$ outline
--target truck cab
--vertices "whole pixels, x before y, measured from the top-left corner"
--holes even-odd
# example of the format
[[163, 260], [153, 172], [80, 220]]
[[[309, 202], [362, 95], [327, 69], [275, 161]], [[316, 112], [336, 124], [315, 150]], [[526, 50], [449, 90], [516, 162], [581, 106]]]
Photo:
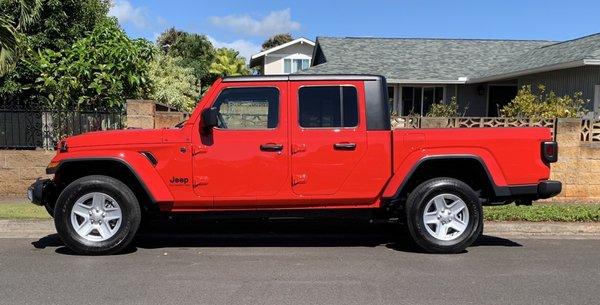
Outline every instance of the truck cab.
[[481, 205], [514, 202], [526, 203], [558, 194], [561, 188], [560, 182], [549, 180], [550, 164], [556, 161], [558, 149], [548, 128], [391, 130], [385, 78], [373, 75], [287, 75], [273, 76], [229, 77], [217, 80], [200, 101], [188, 120], [174, 128], [157, 130], [134, 129], [88, 133], [64, 139], [57, 145], [57, 154], [46, 171], [54, 175], [53, 179], [36, 181], [28, 193], [34, 203], [44, 205], [55, 219], [57, 231], [67, 246], [81, 253], [98, 254], [114, 253], [122, 249], [134, 236], [144, 211], [169, 213], [252, 212], [258, 211], [281, 212], [365, 211], [402, 218], [416, 242], [427, 251], [439, 253], [455, 253], [463, 250], [481, 234], [483, 226]]

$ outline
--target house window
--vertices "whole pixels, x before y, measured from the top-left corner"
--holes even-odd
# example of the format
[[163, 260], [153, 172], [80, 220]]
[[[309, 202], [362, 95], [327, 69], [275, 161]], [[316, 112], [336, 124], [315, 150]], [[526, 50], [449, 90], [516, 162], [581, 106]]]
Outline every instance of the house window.
[[440, 86], [439, 87], [429, 86], [426, 87], [402, 86], [402, 115], [427, 115], [432, 104], [443, 102], [444, 92], [444, 87]]
[[354, 127], [358, 125], [358, 105], [356, 88], [347, 86], [326, 86], [322, 87], [303, 87], [299, 89], [299, 123], [301, 127], [315, 128], [326, 127]]
[[308, 59], [284, 59], [284, 73], [288, 74], [291, 73], [295, 73], [295, 72], [308, 69], [308, 68], [310, 64], [310, 60]]

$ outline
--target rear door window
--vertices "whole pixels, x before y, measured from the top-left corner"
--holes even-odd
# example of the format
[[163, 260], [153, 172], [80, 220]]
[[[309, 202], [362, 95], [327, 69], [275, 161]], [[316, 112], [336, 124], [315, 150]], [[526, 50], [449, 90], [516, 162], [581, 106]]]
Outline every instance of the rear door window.
[[356, 88], [349, 86], [313, 86], [309, 87], [301, 87], [298, 92], [299, 96], [299, 123], [301, 127], [308, 128], [327, 128], [354, 127], [358, 126], [358, 107], [357, 92]]

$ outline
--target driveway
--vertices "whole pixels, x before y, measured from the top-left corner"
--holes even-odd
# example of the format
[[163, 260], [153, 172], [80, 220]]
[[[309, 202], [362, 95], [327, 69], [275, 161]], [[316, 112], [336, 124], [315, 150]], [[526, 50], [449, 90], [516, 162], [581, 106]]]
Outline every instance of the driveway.
[[498, 236], [484, 236], [464, 253], [456, 255], [433, 255], [421, 253], [393, 226], [354, 222], [313, 222], [309, 221], [249, 222], [216, 222], [169, 229], [150, 229], [136, 240], [133, 246], [125, 254], [103, 257], [76, 256], [64, 247], [57, 236], [52, 234], [33, 238], [0, 238], [0, 304], [303, 304], [598, 304], [597, 291], [600, 283], [600, 240], [542, 239], [511, 239]]

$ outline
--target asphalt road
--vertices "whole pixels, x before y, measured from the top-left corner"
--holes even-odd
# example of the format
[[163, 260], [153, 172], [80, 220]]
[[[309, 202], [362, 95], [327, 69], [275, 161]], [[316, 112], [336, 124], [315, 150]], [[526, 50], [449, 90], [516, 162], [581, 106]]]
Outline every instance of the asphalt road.
[[44, 236], [38, 239], [0, 238], [0, 304], [278, 304], [445, 304], [600, 304], [600, 240], [572, 240], [508, 239], [486, 235], [464, 253], [455, 255], [433, 255], [421, 253], [407, 240], [391, 233], [391, 227], [350, 222], [339, 224], [304, 222], [263, 223], [246, 222], [242, 223], [219, 223], [166, 233], [141, 235], [125, 254], [102, 257], [77, 256], [64, 247], [56, 235]]

